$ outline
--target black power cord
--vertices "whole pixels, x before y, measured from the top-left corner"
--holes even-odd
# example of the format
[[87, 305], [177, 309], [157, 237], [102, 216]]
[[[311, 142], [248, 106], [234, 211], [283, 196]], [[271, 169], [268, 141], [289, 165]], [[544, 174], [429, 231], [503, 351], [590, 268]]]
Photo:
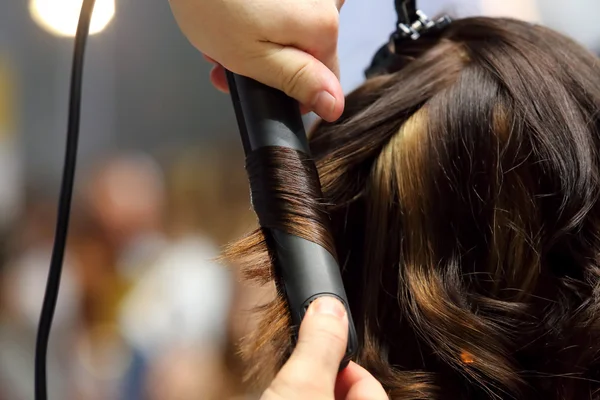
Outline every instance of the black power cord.
[[66, 148], [54, 243], [44, 299], [39, 324], [36, 344], [35, 361], [35, 400], [47, 400], [47, 352], [50, 333], [58, 296], [70, 216], [70, 212], [76, 165], [81, 108], [82, 80], [85, 48], [88, 36], [92, 13], [95, 5], [95, 0], [83, 0], [79, 21], [75, 38], [74, 53], [71, 79]]

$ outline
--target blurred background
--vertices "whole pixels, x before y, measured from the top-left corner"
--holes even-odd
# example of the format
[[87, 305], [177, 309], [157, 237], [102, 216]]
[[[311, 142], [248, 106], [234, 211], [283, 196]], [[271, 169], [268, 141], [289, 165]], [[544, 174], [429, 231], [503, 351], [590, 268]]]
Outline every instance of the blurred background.
[[[60, 297], [52, 334], [49, 361], [49, 398], [69, 400], [164, 400], [256, 398], [241, 385], [241, 371], [234, 343], [254, 326], [249, 309], [267, 299], [271, 293], [242, 285], [235, 268], [214, 262], [223, 245], [257, 226], [250, 206], [242, 150], [229, 97], [214, 90], [207, 79], [210, 67], [186, 41], [172, 19], [167, 0], [98, 0], [86, 57], [81, 135], [73, 213]], [[51, 250], [65, 141], [69, 77], [74, 35], [81, 0], [0, 0], [0, 400], [33, 400], [33, 369], [35, 337]], [[523, 0], [421, 0], [421, 7], [429, 16], [445, 10], [453, 15], [506, 15], [543, 23], [571, 35], [593, 51], [600, 51], [600, 27], [593, 18], [600, 14], [600, 2], [589, 0]], [[371, 56], [391, 33], [395, 20], [392, 0], [348, 0], [342, 13], [340, 47], [343, 86], [348, 92], [359, 84]]]

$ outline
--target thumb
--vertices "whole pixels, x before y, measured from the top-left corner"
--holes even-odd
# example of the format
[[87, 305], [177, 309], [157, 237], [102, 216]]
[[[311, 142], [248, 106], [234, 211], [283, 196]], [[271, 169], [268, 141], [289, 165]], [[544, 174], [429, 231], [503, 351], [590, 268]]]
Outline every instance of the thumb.
[[283, 367], [265, 394], [264, 399], [275, 398], [280, 399], [312, 398], [316, 399], [321, 398], [333, 399], [336, 380], [341, 361], [345, 354], [348, 337], [348, 318], [345, 308], [340, 301], [332, 297], [321, 297], [314, 301], [309, 308], [300, 328], [297, 346], [288, 361]]
[[268, 47], [265, 56], [258, 57], [255, 62], [247, 63], [243, 73], [267, 85], [281, 90], [301, 103], [305, 109], [311, 110], [327, 121], [336, 121], [341, 115], [344, 108], [344, 95], [338, 77], [326, 65], [311, 55], [297, 48], [269, 43], [265, 43]]

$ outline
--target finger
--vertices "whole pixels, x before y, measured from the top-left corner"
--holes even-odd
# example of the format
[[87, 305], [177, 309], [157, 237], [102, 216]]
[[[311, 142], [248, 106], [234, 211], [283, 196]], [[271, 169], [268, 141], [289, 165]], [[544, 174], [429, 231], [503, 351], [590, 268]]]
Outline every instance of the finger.
[[300, 49], [310, 54], [325, 65], [339, 78], [339, 65], [337, 52], [339, 31], [339, 9], [341, 6], [338, 1], [335, 5], [331, 4], [325, 9], [320, 8], [313, 11], [307, 10], [307, 18], [312, 19], [315, 24], [314, 29], [307, 30], [305, 21], [296, 19], [290, 20], [286, 26], [287, 28], [283, 31], [278, 32], [271, 42], [283, 44]]
[[339, 11], [343, 4], [343, 0], [337, 0], [336, 5], [337, 9], [329, 13], [328, 22], [323, 24], [323, 28], [315, 33], [313, 37], [304, 34], [305, 39], [312, 42], [306, 42], [307, 48], [299, 47], [308, 52], [327, 66], [336, 76], [339, 80], [340, 76], [338, 56], [337, 52], [339, 32]]
[[340, 301], [331, 297], [321, 297], [311, 304], [301, 325], [297, 345], [290, 358], [279, 373], [271, 386], [271, 390], [284, 398], [293, 393], [309, 393], [322, 396], [333, 396], [335, 383], [340, 364], [346, 350], [348, 334], [348, 319], [345, 308]]
[[229, 88], [226, 76], [225, 69], [221, 65], [217, 65], [213, 67], [210, 73], [210, 79], [213, 85], [219, 90], [225, 93], [229, 93]]
[[348, 340], [348, 320], [345, 308], [340, 301], [332, 297], [320, 297], [311, 304], [301, 325], [295, 350], [290, 361], [306, 361], [313, 365], [316, 374], [323, 375], [335, 382], [341, 361], [345, 354]]
[[303, 115], [307, 114], [312, 111], [309, 107], [302, 105], [300, 105], [300, 110], [302, 115]]
[[319, 60], [329, 68], [335, 75], [339, 81], [340, 75], [339, 62], [337, 50], [337, 41], [331, 46], [324, 46], [314, 47], [311, 49], [307, 49], [308, 54], [309, 53]]
[[380, 383], [366, 370], [354, 362], [350, 362], [350, 364], [338, 375], [335, 388], [335, 396], [336, 400], [388, 400], [388, 396]]
[[217, 61], [216, 61], [212, 58], [203, 53], [203, 55], [202, 53], [204, 59], [209, 62], [214, 64], [218, 64]]
[[327, 60], [326, 64], [335, 75], [336, 75], [339, 81], [341, 76], [340, 74], [339, 61], [338, 57], [337, 52], [335, 52], [333, 57], [328, 60]]
[[252, 63], [247, 63], [245, 75], [251, 76], [263, 83], [283, 91], [317, 114], [322, 118], [331, 122], [341, 117], [344, 105], [344, 97], [340, 83], [335, 74], [326, 66], [310, 54], [292, 47], [281, 46], [274, 44], [269, 44], [270, 48], [266, 56], [256, 60]]

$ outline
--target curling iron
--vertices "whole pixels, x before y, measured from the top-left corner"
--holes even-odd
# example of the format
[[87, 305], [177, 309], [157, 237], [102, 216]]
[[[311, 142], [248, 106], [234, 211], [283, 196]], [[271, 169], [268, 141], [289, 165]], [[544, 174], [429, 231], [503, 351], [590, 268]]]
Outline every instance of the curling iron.
[[[279, 281], [286, 296], [295, 329], [299, 326], [310, 304], [319, 297], [326, 296], [335, 297], [343, 303], [347, 312], [349, 323], [349, 332], [346, 353], [341, 365], [343, 369], [357, 352], [358, 342], [341, 276], [339, 265], [333, 256], [325, 248], [314, 242], [274, 229], [267, 229], [267, 234], [271, 236], [267, 242], [271, 252], [275, 255], [276, 263], [280, 274]], [[310, 156], [310, 151], [298, 103], [282, 92], [245, 77], [226, 71], [227, 77], [244, 149], [246, 156], [261, 147], [282, 147], [292, 149]], [[256, 185], [256, 190], [267, 190], [264, 185]]]
[[[69, 222], [78, 144], [84, 55], [95, 0], [83, 0], [75, 41], [71, 78], [66, 147], [54, 243], [36, 342], [35, 363], [35, 400], [47, 400], [46, 373], [46, 360], [49, 336], [58, 295]], [[349, 337], [346, 354], [339, 368], [344, 368], [356, 353], [358, 349], [358, 340], [338, 265], [333, 255], [320, 245], [299, 237], [274, 229], [265, 229], [272, 240], [267, 240], [270, 250], [275, 256], [282, 286], [285, 293], [294, 326], [299, 326], [311, 302], [322, 296], [332, 296], [340, 300], [347, 309], [349, 323]], [[251, 79], [227, 72], [228, 81], [242, 141], [246, 155], [266, 146], [282, 147], [295, 150], [311, 156], [298, 104], [281, 92], [261, 84]], [[367, 74], [384, 71], [396, 45], [406, 39], [416, 40], [419, 36], [446, 24], [450, 20], [430, 21], [418, 11], [414, 0], [395, 0], [396, 9], [399, 19], [396, 29], [389, 43], [379, 52]]]

